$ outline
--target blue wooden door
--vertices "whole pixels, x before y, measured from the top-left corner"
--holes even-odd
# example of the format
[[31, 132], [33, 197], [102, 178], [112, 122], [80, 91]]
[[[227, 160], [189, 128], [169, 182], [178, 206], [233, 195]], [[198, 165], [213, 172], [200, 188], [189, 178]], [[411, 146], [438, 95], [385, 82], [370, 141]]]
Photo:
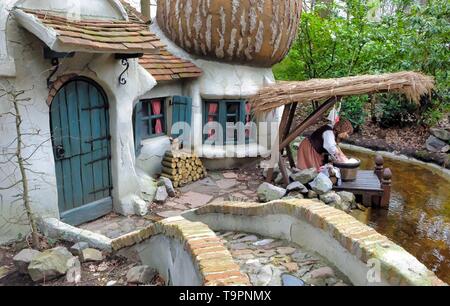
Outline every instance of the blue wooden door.
[[108, 103], [106, 96], [103, 91], [97, 84], [90, 80], [82, 78], [77, 78], [66, 83], [58, 92], [51, 104], [51, 124], [57, 182], [59, 208], [62, 221], [74, 225], [78, 225], [100, 217], [112, 211], [112, 201], [111, 194], [112, 184], [110, 166], [111, 153], [110, 146]]

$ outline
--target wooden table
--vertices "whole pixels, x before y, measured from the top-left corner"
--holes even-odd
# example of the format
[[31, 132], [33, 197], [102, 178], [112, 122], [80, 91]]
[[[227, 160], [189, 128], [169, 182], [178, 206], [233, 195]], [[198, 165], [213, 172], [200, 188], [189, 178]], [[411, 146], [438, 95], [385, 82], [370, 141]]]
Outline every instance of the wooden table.
[[354, 181], [344, 182], [339, 186], [335, 186], [334, 189], [336, 191], [347, 191], [352, 193], [356, 196], [361, 198], [362, 204], [367, 207], [375, 206], [380, 207], [384, 191], [381, 182], [379, 178], [373, 170], [358, 170], [356, 180]]

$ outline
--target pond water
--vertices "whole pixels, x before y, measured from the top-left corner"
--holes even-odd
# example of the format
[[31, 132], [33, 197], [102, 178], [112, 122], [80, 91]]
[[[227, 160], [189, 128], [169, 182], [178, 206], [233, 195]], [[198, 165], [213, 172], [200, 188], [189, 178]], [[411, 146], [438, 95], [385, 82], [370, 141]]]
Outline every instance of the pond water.
[[[385, 158], [385, 167], [390, 167], [393, 173], [392, 194], [389, 210], [379, 209], [370, 209], [365, 213], [354, 215], [359, 219], [388, 237], [411, 253], [444, 281], [450, 284], [450, 181], [426, 168], [408, 163]], [[362, 160], [361, 169], [374, 169], [374, 156], [361, 153], [347, 152], [348, 156], [356, 157]]]

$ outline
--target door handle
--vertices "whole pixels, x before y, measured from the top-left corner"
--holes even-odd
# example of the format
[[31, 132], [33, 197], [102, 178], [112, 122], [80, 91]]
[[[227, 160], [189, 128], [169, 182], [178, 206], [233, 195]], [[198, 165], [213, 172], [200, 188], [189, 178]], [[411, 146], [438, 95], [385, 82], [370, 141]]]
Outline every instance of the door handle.
[[63, 159], [65, 155], [65, 151], [63, 146], [62, 145], [58, 145], [55, 147], [55, 151], [57, 159]]

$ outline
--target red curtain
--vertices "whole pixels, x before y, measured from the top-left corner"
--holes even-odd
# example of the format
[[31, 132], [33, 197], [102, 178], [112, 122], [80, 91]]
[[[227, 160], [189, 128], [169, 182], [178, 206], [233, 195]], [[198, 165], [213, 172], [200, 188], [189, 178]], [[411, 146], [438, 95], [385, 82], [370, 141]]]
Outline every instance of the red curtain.
[[[152, 100], [151, 104], [152, 110], [152, 114], [155, 115], [160, 115], [162, 110], [161, 100]], [[161, 134], [163, 133], [162, 120], [163, 119], [160, 118], [156, 119], [155, 132], [155, 134]]]
[[[219, 103], [212, 103], [208, 104], [208, 122], [212, 122], [217, 118], [219, 105], [217, 104]], [[210, 129], [208, 133], [209, 138], [210, 138], [215, 135], [215, 131], [214, 129]]]

